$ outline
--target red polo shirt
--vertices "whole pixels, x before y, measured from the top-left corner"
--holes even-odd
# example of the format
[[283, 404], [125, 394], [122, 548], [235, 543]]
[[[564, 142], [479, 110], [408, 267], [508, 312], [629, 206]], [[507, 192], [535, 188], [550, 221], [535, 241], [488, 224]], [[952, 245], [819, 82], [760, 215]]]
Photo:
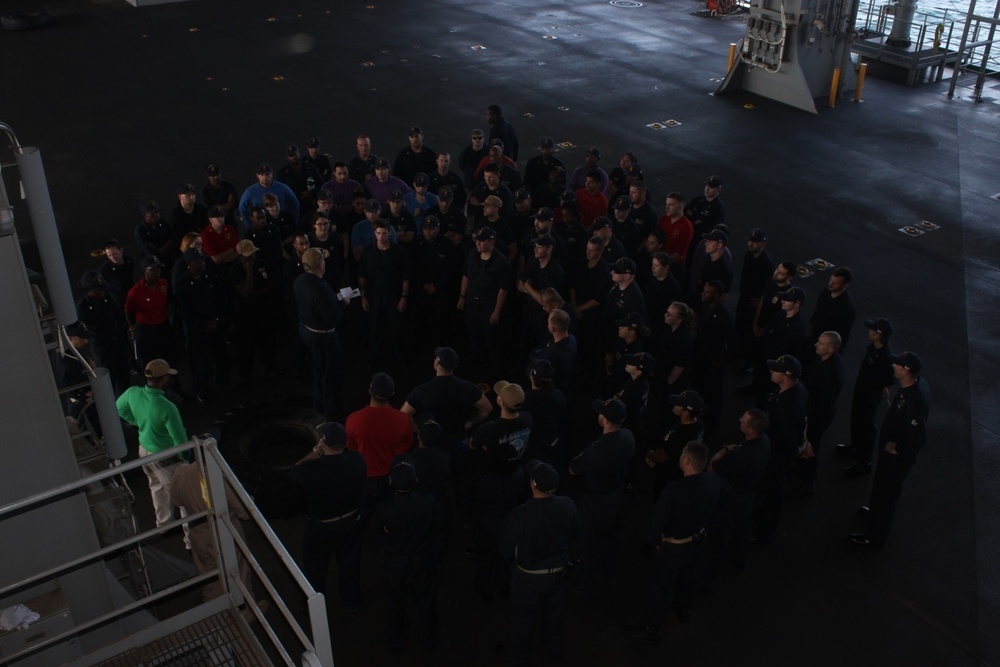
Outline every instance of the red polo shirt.
[[660, 217], [658, 227], [666, 232], [667, 236], [664, 245], [664, 251], [669, 255], [675, 254], [679, 256], [678, 264], [684, 264], [694, 231], [692, 223], [685, 215], [675, 222], [671, 222], [670, 216], [665, 215]]
[[236, 230], [228, 224], [224, 224], [220, 232], [216, 232], [210, 224], [202, 230], [201, 235], [203, 242], [203, 252], [210, 257], [214, 257], [221, 254], [230, 249], [235, 250], [237, 244], [239, 240]]
[[133, 315], [135, 323], [139, 325], [157, 325], [165, 323], [168, 318], [168, 285], [165, 279], [161, 278], [152, 286], [147, 285], [145, 281], [141, 280], [132, 287], [127, 294], [125, 304], [125, 313]]
[[347, 449], [359, 451], [365, 459], [368, 477], [381, 477], [389, 474], [391, 461], [397, 456], [409, 452], [413, 444], [413, 426], [409, 416], [390, 406], [380, 407], [368, 406], [348, 416], [344, 424], [348, 439]]

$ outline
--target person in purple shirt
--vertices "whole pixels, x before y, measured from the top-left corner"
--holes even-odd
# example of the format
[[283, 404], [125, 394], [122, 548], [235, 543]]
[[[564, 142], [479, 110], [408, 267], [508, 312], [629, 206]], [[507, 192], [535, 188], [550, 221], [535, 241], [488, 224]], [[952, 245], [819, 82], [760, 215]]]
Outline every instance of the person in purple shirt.
[[566, 188], [574, 192], [585, 187], [585, 181], [587, 174], [593, 171], [599, 172], [600, 180], [600, 185], [599, 189], [601, 193], [606, 193], [609, 180], [608, 174], [598, 165], [601, 155], [601, 151], [596, 147], [591, 147], [586, 151], [584, 164], [574, 170], [570, 182]]
[[375, 170], [375, 177], [366, 181], [364, 187], [369, 198], [378, 200], [382, 208], [386, 207], [389, 197], [393, 191], [398, 189], [405, 195], [412, 192], [411, 188], [404, 182], [398, 178], [390, 175], [390, 163], [386, 158], [381, 158], [376, 161]]
[[255, 206], [262, 206], [264, 194], [274, 193], [280, 201], [281, 209], [290, 212], [295, 220], [299, 220], [300, 212], [300, 204], [297, 196], [287, 185], [274, 180], [272, 166], [265, 162], [261, 162], [256, 169], [257, 183], [250, 186], [244, 191], [240, 201], [239, 208], [244, 227], [244, 232], [248, 233], [252, 227], [250, 219], [251, 209]]
[[333, 168], [333, 179], [323, 184], [322, 189], [331, 193], [333, 200], [334, 209], [344, 215], [348, 214], [353, 208], [353, 200], [355, 191], [362, 189], [361, 184], [349, 178], [346, 164], [338, 161]]

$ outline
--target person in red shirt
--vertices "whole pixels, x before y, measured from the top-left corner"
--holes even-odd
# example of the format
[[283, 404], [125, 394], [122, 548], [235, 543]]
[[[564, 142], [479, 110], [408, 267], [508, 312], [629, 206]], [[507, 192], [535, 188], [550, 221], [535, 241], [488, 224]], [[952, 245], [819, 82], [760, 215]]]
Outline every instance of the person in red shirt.
[[693, 237], [693, 226], [690, 220], [684, 215], [684, 206], [685, 200], [682, 194], [676, 192], [672, 192], [667, 195], [666, 202], [666, 213], [658, 220], [658, 227], [666, 233], [666, 239], [664, 245], [664, 249], [672, 263], [676, 265], [684, 265], [689, 245]]
[[125, 302], [125, 315], [129, 325], [129, 333], [134, 342], [139, 367], [144, 367], [152, 359], [164, 359], [174, 367], [174, 337], [168, 317], [169, 291], [167, 281], [160, 277], [163, 264], [156, 255], [148, 255], [141, 260], [142, 278], [128, 290]]
[[607, 215], [609, 208], [609, 200], [600, 190], [601, 182], [599, 173], [595, 171], [590, 171], [585, 178], [585, 187], [577, 190], [575, 194], [580, 212], [580, 221], [583, 226], [589, 229], [597, 217]]
[[216, 266], [225, 265], [236, 261], [239, 257], [236, 251], [236, 246], [239, 240], [238, 234], [235, 228], [225, 223], [225, 212], [222, 207], [216, 206], [209, 209], [209, 223], [201, 232], [203, 244], [203, 252], [210, 257]]
[[367, 475], [363, 489], [360, 521], [363, 527], [372, 515], [377, 505], [392, 494], [389, 484], [389, 474], [391, 463], [396, 456], [409, 452], [413, 445], [413, 422], [409, 416], [389, 405], [389, 400], [394, 394], [394, 381], [388, 374], [380, 372], [373, 375], [369, 389], [370, 401], [368, 406], [349, 415], [345, 422], [348, 449], [361, 452], [367, 466]]

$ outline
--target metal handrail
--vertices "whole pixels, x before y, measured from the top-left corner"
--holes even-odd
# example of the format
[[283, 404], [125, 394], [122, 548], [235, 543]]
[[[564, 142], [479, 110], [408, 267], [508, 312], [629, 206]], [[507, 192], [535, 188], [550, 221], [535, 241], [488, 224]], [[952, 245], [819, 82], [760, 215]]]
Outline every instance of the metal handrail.
[[[94, 551], [11, 584], [0, 590], [0, 596], [109, 555], [154, 536], [194, 521], [209, 520], [218, 546], [224, 525], [227, 537], [245, 559], [270, 595], [303, 648], [303, 660], [316, 661], [325, 667], [333, 667], [332, 649], [326, 615], [324, 596], [314, 590], [269, 525], [220, 453], [214, 440], [204, 441], [194, 440], [113, 468], [108, 469], [7, 504], [0, 508], [0, 521], [24, 510], [62, 497], [91, 485], [142, 467], [146, 464], [173, 458], [182, 453], [194, 450], [197, 463], [209, 485], [212, 501], [210, 509], [194, 513]], [[225, 588], [246, 600], [275, 649], [289, 665], [295, 664], [278, 636], [266, 621], [249, 590], [239, 577], [231, 576], [238, 565], [225, 562], [226, 549], [220, 547], [218, 567], [83, 623], [4, 658], [11, 661], [75, 636], [81, 632], [120, 618], [161, 599], [211, 580], [221, 580]], [[283, 565], [306, 596], [312, 634], [310, 639], [284, 602], [230, 519], [225, 497], [226, 482], [244, 506]]]

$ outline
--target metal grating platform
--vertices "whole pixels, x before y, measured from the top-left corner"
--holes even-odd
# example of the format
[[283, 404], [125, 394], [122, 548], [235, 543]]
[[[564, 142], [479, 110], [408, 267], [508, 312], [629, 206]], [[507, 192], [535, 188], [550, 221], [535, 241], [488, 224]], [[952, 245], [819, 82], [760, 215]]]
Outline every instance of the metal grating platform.
[[133, 649], [100, 663], [95, 667], [266, 667], [272, 664], [265, 656], [247, 626], [234, 610], [226, 610], [138, 648]]

